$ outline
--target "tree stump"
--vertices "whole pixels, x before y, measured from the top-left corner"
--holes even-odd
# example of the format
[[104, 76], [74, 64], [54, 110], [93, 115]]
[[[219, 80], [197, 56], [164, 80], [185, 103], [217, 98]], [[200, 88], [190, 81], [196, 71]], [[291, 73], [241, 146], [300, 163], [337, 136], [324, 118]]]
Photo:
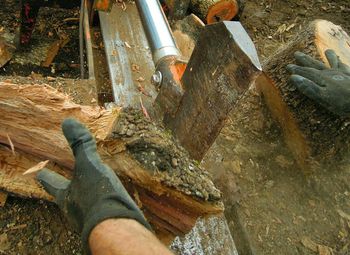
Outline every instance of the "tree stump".
[[286, 143], [296, 159], [299, 166], [307, 172], [315, 170], [320, 163], [326, 163], [340, 158], [349, 150], [350, 132], [349, 119], [337, 116], [329, 112], [299, 92], [293, 85], [288, 82], [290, 75], [286, 70], [286, 64], [295, 63], [294, 52], [299, 51], [303, 52], [326, 62], [326, 58], [324, 54], [326, 49], [333, 49], [344, 63], [350, 64], [350, 38], [342, 28], [328, 21], [322, 20], [316, 20], [309, 25], [305, 30], [301, 32], [267, 61], [264, 65], [264, 74], [259, 77], [256, 83], [257, 88], [261, 92], [270, 111], [281, 127], [283, 131]]

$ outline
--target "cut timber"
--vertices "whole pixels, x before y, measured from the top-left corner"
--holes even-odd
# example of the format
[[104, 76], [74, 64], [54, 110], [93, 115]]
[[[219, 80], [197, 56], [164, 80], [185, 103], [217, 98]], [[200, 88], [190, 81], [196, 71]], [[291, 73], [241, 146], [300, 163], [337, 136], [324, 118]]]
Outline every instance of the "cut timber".
[[272, 114], [279, 123], [283, 130], [286, 143], [294, 155], [300, 167], [308, 172], [316, 168], [319, 162], [326, 162], [330, 159], [334, 159], [336, 155], [341, 156], [342, 153], [348, 151], [349, 146], [350, 132], [349, 119], [345, 119], [334, 115], [301, 94], [293, 85], [288, 82], [290, 75], [285, 68], [288, 63], [295, 63], [293, 55], [295, 51], [300, 51], [327, 62], [323, 51], [327, 49], [333, 49], [344, 63], [350, 64], [350, 38], [342, 28], [330, 22], [323, 20], [316, 20], [309, 25], [305, 30], [299, 33], [289, 44], [284, 47], [276, 54], [266, 61], [264, 68], [264, 75], [258, 78], [256, 85], [263, 95], [268, 106]]
[[[17, 85], [9, 83], [0, 82], [0, 110], [2, 118], [0, 128], [0, 142], [9, 145], [8, 135], [16, 149], [16, 154], [5, 148], [0, 149], [0, 188], [23, 196], [49, 199], [49, 197], [33, 179], [35, 175], [21, 175], [24, 171], [41, 161], [47, 160], [60, 166], [59, 172], [67, 177], [71, 176], [74, 163], [74, 159], [70, 149], [60, 129], [61, 122], [68, 117], [73, 117], [84, 123], [96, 137], [99, 152], [103, 161], [109, 165], [118, 175], [130, 193], [135, 199], [156, 231], [160, 238], [184, 234], [191, 230], [198, 218], [222, 213], [223, 207], [220, 201], [220, 193], [214, 186], [207, 172], [200, 168], [192, 161], [188, 157], [185, 150], [176, 145], [168, 133], [156, 126], [143, 116], [142, 111], [138, 110], [116, 108], [109, 110], [104, 110], [98, 107], [78, 105], [72, 102], [67, 96], [48, 86], [42, 85]], [[58, 168], [49, 166], [54, 170]], [[38, 158], [34, 160], [32, 155]]]
[[190, 7], [191, 11], [198, 16], [204, 21], [208, 24], [210, 24], [222, 21], [227, 21], [231, 20], [243, 11], [244, 5], [244, 0], [191, 0]]
[[191, 56], [196, 44], [199, 37], [200, 32], [201, 32], [205, 25], [196, 15], [192, 14], [185, 18], [176, 22], [173, 27], [173, 35], [177, 45], [182, 55], [186, 60], [190, 59]]
[[201, 33], [196, 46], [182, 78], [182, 82], [184, 90], [184, 94], [177, 111], [173, 116], [166, 116], [164, 121], [166, 126], [170, 128], [183, 147], [188, 150], [191, 156], [197, 160], [201, 160], [214, 141], [224, 125], [229, 113], [233, 108], [240, 97], [249, 87], [261, 71], [260, 63], [253, 43], [247, 33], [239, 22], [234, 22], [226, 21], [206, 26]]

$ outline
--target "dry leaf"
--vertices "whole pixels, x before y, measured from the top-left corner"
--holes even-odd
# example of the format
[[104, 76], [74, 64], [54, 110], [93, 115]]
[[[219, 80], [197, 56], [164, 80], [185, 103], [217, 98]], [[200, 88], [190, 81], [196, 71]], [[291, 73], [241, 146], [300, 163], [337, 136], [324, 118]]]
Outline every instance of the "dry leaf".
[[49, 162], [49, 160], [45, 160], [47, 161], [43, 161], [32, 167], [23, 173], [23, 175], [25, 175], [29, 174], [34, 173], [41, 170], [46, 167], [46, 166]]

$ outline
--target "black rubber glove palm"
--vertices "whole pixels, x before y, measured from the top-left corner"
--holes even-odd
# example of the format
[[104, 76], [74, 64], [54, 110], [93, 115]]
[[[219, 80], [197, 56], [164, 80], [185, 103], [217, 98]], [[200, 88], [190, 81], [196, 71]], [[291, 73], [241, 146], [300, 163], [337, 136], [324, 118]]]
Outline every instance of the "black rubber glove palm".
[[296, 61], [298, 65], [288, 65], [286, 69], [293, 74], [289, 80], [305, 95], [333, 113], [339, 116], [348, 117], [350, 116], [350, 67], [341, 62], [333, 50], [327, 50], [325, 54], [330, 65], [330, 69], [323, 63], [312, 58], [311, 57], [300, 52], [296, 52], [295, 55]]
[[102, 163], [96, 149], [96, 143], [89, 131], [81, 124], [73, 119], [66, 119], [62, 125], [63, 132], [73, 152], [75, 159], [75, 165], [72, 182], [62, 176], [52, 171], [45, 169], [38, 173], [37, 178], [47, 191], [47, 192], [55, 197], [55, 201], [78, 231], [82, 233], [82, 238], [84, 247], [88, 252], [88, 238], [91, 231], [98, 223], [110, 218], [128, 218], [136, 220], [150, 230], [151, 228], [142, 213], [131, 198], [114, 172], [106, 165]]

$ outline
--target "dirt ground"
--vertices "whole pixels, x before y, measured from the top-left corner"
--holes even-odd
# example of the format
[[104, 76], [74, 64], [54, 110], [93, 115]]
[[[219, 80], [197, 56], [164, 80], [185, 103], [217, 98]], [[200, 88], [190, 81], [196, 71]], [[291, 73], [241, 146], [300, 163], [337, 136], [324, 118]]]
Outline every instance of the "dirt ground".
[[[238, 213], [239, 222], [246, 231], [246, 240], [233, 236], [242, 254], [350, 254], [349, 221], [350, 206], [349, 193], [350, 169], [349, 160], [345, 159], [319, 171], [310, 176], [306, 176], [294, 161], [281, 136], [279, 128], [270, 117], [262, 99], [253, 90], [244, 97], [231, 114], [231, 119], [208, 154], [204, 164], [213, 171], [214, 178], [224, 172], [227, 179], [228, 172], [233, 173], [236, 184], [231, 187], [233, 198], [239, 200], [238, 205], [233, 213]], [[350, 32], [350, 1], [288, 1], [268, 0], [270, 1], [248, 1], [245, 11], [241, 20], [256, 44], [262, 63], [264, 59], [273, 53], [312, 20], [317, 19], [326, 19], [343, 27], [346, 31]], [[231, 229], [239, 228], [236, 220], [235, 225]], [[248, 243], [248, 239], [251, 245], [243, 245], [239, 242]]]
[[[251, 254], [250, 249], [256, 254], [316, 254], [325, 255], [332, 250], [333, 254], [350, 254], [350, 215], [350, 167], [347, 161], [336, 163], [332, 169], [324, 169], [310, 176], [305, 176], [295, 163], [284, 143], [279, 129], [269, 115], [263, 102], [258, 95], [251, 91], [231, 114], [230, 120], [203, 162], [212, 171], [215, 178], [223, 172], [230, 172], [235, 183], [231, 199], [238, 202], [236, 212], [250, 242], [241, 254]], [[0, 208], [0, 254], [81, 254], [80, 238], [72, 231], [59, 210], [55, 205], [40, 201], [9, 197], [4, 207]], [[246, 8], [240, 20], [256, 44], [262, 62], [311, 20], [318, 18], [327, 19], [341, 26], [350, 33], [350, 0], [331, 1], [321, 0], [247, 0]], [[26, 64], [21, 74], [15, 64], [0, 71], [1, 76], [15, 75], [30, 76], [32, 80], [41, 80], [48, 76], [60, 77], [52, 83], [66, 84], [61, 78], [77, 78], [79, 73], [76, 64], [79, 57], [66, 51], [62, 58], [57, 58], [58, 71], [49, 69], [36, 68], [34, 64]], [[14, 35], [15, 29], [18, 25], [19, 13], [15, 11], [19, 1], [11, 0], [0, 0], [0, 24], [9, 36]], [[78, 16], [76, 9], [69, 12], [61, 10], [59, 19]], [[77, 52], [77, 41], [72, 37], [71, 44], [66, 47]], [[74, 98], [79, 102], [87, 103], [92, 100], [81, 99], [77, 93]], [[57, 25], [49, 42], [57, 40]], [[55, 21], [47, 16], [51, 10], [42, 14], [43, 19]], [[76, 27], [68, 30], [73, 34], [77, 31]], [[238, 228], [235, 222], [230, 222], [232, 228]], [[40, 33], [49, 33], [44, 26]], [[77, 24], [67, 24], [66, 29]], [[236, 242], [243, 242], [235, 235]], [[52, 24], [61, 24], [57, 20]], [[42, 43], [39, 39], [34, 43]]]

